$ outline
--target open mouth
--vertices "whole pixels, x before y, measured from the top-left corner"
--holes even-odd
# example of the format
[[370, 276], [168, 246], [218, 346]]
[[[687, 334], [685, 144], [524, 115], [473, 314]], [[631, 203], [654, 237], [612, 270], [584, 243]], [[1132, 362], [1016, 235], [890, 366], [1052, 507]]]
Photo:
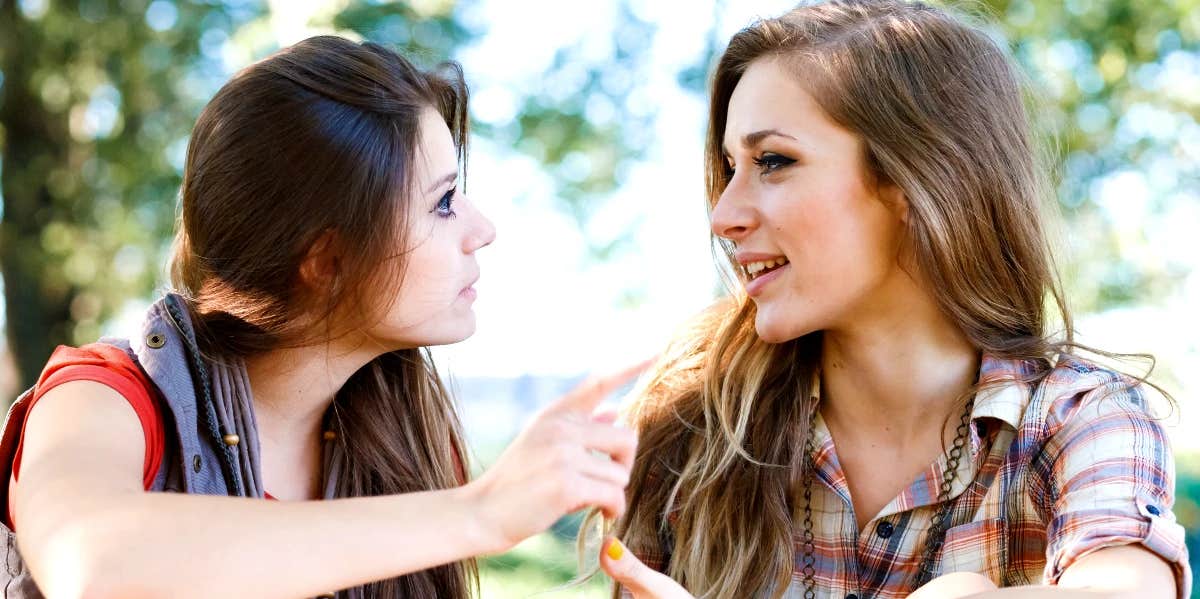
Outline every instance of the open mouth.
[[781, 256], [770, 260], [752, 262], [748, 263], [743, 267], [747, 277], [747, 280], [751, 281], [765, 275], [778, 269], [789, 263], [786, 257]]

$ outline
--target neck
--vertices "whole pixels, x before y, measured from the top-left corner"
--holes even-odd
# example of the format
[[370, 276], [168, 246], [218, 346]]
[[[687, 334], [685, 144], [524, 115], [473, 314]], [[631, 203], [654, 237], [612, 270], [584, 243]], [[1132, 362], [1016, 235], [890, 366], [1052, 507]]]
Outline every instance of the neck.
[[857, 318], [853, 326], [828, 329], [824, 332], [821, 359], [822, 391], [822, 414], [830, 424], [843, 431], [855, 431], [878, 438], [885, 438], [898, 445], [918, 442], [939, 431], [931, 423], [943, 421], [961, 406], [957, 402], [976, 380], [979, 366], [979, 352], [960, 329], [938, 309], [933, 299], [918, 291], [897, 303], [898, 309], [880, 311], [864, 318]]
[[260, 438], [264, 444], [295, 447], [314, 443], [321, 436], [324, 415], [337, 393], [350, 377], [378, 354], [361, 347], [350, 349], [330, 343], [274, 350], [245, 359]]

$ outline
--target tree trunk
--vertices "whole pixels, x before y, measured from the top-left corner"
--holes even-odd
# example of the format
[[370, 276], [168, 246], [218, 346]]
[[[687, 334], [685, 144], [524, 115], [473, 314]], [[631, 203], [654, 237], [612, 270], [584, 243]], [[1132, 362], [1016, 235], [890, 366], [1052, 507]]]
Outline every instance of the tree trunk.
[[[37, 91], [31, 87], [34, 59], [39, 51], [37, 28], [24, 23], [14, 0], [0, 1], [0, 71], [4, 76], [0, 99], [0, 126], [4, 127], [0, 151], [3, 161], [0, 185], [3, 195], [3, 215], [0, 219], [0, 270], [4, 281], [7, 341], [19, 374], [18, 388], [25, 388], [34, 382], [55, 345], [69, 342], [72, 325], [70, 306], [76, 291], [64, 282], [47, 281], [44, 274], [49, 258], [42, 247], [41, 233], [57, 212], [54, 200], [46, 183], [49, 173], [67, 163], [70, 142], [65, 114], [48, 114]], [[0, 398], [1, 403], [13, 398]]]

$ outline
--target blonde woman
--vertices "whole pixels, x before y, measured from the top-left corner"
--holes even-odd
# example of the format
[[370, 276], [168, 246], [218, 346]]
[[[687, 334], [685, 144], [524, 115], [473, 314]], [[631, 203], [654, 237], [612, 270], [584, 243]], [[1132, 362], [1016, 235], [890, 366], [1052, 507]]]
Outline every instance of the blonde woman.
[[1149, 410], [1147, 385], [1080, 357], [1050, 248], [1042, 204], [1050, 197], [1029, 130], [1017, 74], [1002, 50], [985, 33], [942, 11], [916, 2], [840, 1], [803, 7], [735, 34], [714, 75], [706, 158], [711, 229], [744, 288], [717, 306], [668, 352], [632, 416], [640, 436], [625, 514], [601, 560], [624, 594], [636, 597], [836, 597], [850, 599], [978, 597], [1187, 597], [1191, 582], [1182, 530], [1173, 517], [1173, 462], [1164, 432]]

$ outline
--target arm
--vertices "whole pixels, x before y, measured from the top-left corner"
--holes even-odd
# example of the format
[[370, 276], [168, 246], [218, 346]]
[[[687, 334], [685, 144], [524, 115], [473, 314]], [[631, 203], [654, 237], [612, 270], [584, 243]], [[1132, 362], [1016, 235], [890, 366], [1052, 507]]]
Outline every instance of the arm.
[[1172, 599], [1177, 595], [1175, 575], [1171, 567], [1160, 557], [1139, 545], [1125, 545], [1102, 549], [1081, 558], [1065, 570], [1058, 582], [1059, 588], [1088, 589], [1105, 593], [1109, 596], [1134, 599], [1153, 598]]
[[1147, 411], [1146, 388], [1116, 383], [1097, 387], [1083, 396], [1059, 398], [1051, 410], [1050, 435], [1042, 454], [1048, 488], [1036, 498], [1048, 527], [1047, 566], [1043, 577], [1048, 586], [1014, 588], [975, 594], [982, 588], [956, 589], [942, 577], [931, 582], [911, 597], [1125, 597], [1170, 599], [1182, 596], [1188, 585], [1187, 560], [1182, 531], [1169, 510], [1174, 502], [1174, 466], [1164, 429]]
[[[612, 515], [624, 510], [623, 488], [635, 441], [628, 431], [588, 421], [586, 415], [608, 387], [599, 385], [564, 399], [539, 416], [489, 472], [475, 482], [457, 489], [391, 496], [314, 502], [270, 502], [244, 498], [145, 493], [140, 476], [144, 452], [140, 424], [130, 405], [112, 389], [91, 381], [66, 382], [46, 393], [31, 414], [26, 429], [22, 476], [13, 496], [20, 548], [35, 579], [48, 597], [208, 597], [235, 589], [239, 595], [262, 597], [310, 596], [504, 549], [552, 524], [559, 516], [584, 505], [599, 505]], [[590, 456], [590, 448], [615, 456], [617, 461]]]
[[955, 599], [959, 598], [980, 599], [1075, 599], [1173, 599], [1176, 595], [1175, 576], [1170, 566], [1158, 556], [1138, 546], [1117, 546], [1099, 550], [1080, 559], [1064, 571], [1057, 586], [1029, 586], [998, 589], [985, 577], [972, 573], [952, 573], [934, 579], [911, 595], [908, 599]]
[[[975, 573], [951, 573], [936, 578], [910, 595], [909, 599], [1126, 599], [1170, 599], [1176, 596], [1175, 578], [1170, 566], [1155, 554], [1136, 546], [1119, 546], [1100, 550], [1081, 558], [1064, 572], [1057, 586], [1030, 586], [999, 589], [987, 578]], [[688, 599], [693, 597], [670, 578], [645, 566], [615, 538], [606, 542], [600, 559], [603, 569], [634, 599]]]
[[1057, 586], [1031, 587], [1017, 587], [970, 595], [972, 599], [1010, 598], [1085, 599], [1173, 599], [1177, 594], [1175, 576], [1170, 566], [1158, 556], [1139, 546], [1127, 545], [1098, 550], [1078, 560], [1064, 571]]

